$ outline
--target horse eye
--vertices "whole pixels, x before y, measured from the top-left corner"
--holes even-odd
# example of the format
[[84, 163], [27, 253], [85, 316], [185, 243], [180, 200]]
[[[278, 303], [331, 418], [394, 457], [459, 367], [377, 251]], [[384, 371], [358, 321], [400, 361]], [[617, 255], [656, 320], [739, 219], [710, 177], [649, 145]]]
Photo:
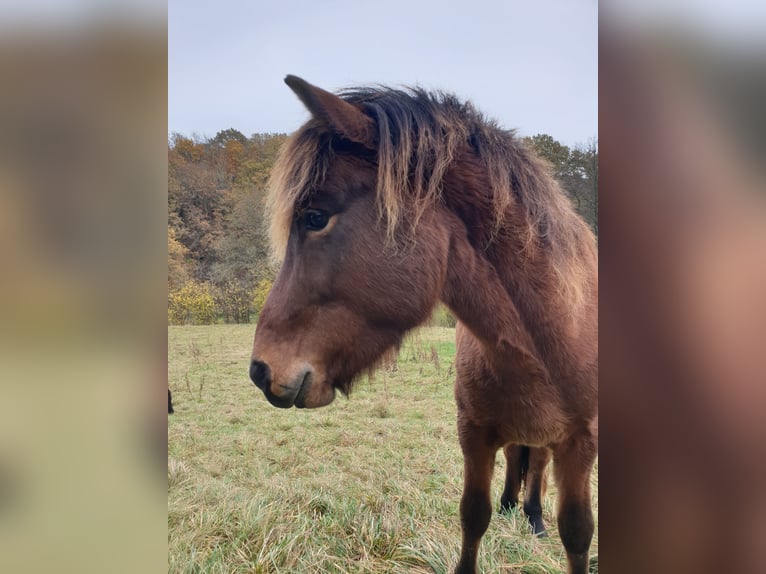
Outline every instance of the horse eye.
[[303, 218], [306, 229], [310, 231], [318, 231], [324, 229], [330, 219], [326, 212], [318, 210], [311, 209], [306, 211]]

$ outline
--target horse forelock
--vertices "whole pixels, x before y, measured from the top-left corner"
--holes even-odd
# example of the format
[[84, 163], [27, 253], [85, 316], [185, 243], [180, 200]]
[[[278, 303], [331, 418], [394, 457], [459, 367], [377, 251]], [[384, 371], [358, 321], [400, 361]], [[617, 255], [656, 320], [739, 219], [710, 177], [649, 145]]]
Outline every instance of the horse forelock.
[[312, 190], [320, 186], [325, 179], [329, 162], [328, 133], [315, 122], [308, 122], [288, 139], [282, 148], [269, 178], [268, 187], [267, 213], [270, 219], [270, 235], [273, 257], [279, 261], [284, 256], [294, 213], [297, 205], [304, 201], [310, 194]]
[[[339, 94], [374, 118], [377, 128], [377, 178], [376, 201], [380, 219], [385, 222], [388, 239], [393, 246], [402, 238], [402, 221], [414, 232], [424, 212], [443, 199], [445, 176], [462, 150], [470, 149], [485, 166], [490, 189], [461, 188], [449, 193], [488, 194], [492, 213], [485, 223], [488, 244], [504, 233], [510, 210], [521, 210], [525, 224], [522, 229], [514, 228], [515, 233], [522, 232], [525, 249], [543, 245], [548, 250], [559, 291], [571, 309], [579, 308], [589, 275], [585, 261], [594, 238], [587, 226], [575, 213], [569, 200], [551, 174], [550, 165], [541, 159], [510, 131], [501, 129], [472, 106], [451, 94], [414, 88], [399, 90], [382, 87], [351, 88]], [[331, 157], [333, 135], [329, 128], [312, 119], [286, 142], [271, 175], [269, 200], [272, 245], [277, 256], [284, 254], [295, 207], [323, 183]]]

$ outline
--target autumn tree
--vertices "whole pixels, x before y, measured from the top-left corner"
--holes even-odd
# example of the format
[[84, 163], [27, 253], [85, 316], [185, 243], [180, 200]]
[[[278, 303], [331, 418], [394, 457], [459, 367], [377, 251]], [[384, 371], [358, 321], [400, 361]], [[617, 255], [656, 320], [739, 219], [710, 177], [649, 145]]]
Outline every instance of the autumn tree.
[[187, 259], [188, 251], [176, 238], [174, 228], [169, 225], [168, 228], [168, 291], [172, 291], [181, 287], [191, 278], [187, 267]]
[[[168, 282], [173, 294], [174, 321], [185, 312], [182, 305], [199, 303], [203, 294], [213, 296], [218, 316], [228, 322], [250, 321], [255, 291], [272, 280], [275, 272], [269, 261], [264, 207], [268, 177], [286, 134], [255, 134], [249, 139], [236, 129], [227, 129], [206, 140], [194, 139], [175, 134], [169, 140], [168, 161]], [[178, 294], [189, 284], [183, 296]]]
[[539, 134], [525, 139], [525, 142], [539, 155], [550, 163], [554, 175], [570, 198], [577, 212], [589, 223], [596, 233], [598, 232], [597, 222], [598, 212], [598, 152], [595, 138], [584, 145], [579, 145], [572, 148], [562, 144], [549, 135], [545, 134]]
[[188, 162], [198, 162], [204, 157], [204, 146], [191, 139], [174, 132], [171, 138], [172, 143], [171, 147], [174, 152]]

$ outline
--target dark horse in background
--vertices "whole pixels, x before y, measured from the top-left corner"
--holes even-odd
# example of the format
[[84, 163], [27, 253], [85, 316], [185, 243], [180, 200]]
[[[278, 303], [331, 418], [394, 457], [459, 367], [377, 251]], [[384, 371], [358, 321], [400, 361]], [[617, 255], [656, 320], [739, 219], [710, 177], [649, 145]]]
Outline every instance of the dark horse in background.
[[464, 488], [461, 502], [462, 548], [457, 574], [476, 573], [478, 547], [491, 518], [490, 485], [497, 449], [515, 456], [519, 444], [533, 447], [530, 452], [551, 452], [558, 491], [558, 526], [571, 574], [587, 573], [589, 549], [594, 527], [590, 495], [590, 477], [597, 451], [597, 255], [594, 237], [550, 175], [547, 166], [510, 133], [487, 120], [470, 105], [448, 94], [363, 87], [334, 95], [291, 75], [285, 79], [313, 116], [289, 139], [272, 174], [270, 200], [273, 244], [285, 261], [259, 318], [249, 375], [273, 406], [311, 408], [329, 405], [338, 390], [348, 394], [357, 375], [374, 367], [400, 343], [405, 333], [426, 321], [440, 300], [457, 316], [456, 396], [460, 445], [464, 456]]

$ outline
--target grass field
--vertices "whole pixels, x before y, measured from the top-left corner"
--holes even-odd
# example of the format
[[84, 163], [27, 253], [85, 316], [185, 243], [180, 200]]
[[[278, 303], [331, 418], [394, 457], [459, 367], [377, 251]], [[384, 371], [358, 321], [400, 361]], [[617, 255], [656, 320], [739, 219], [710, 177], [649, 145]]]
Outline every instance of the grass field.
[[[169, 416], [168, 505], [169, 573], [449, 573], [457, 561], [460, 543], [459, 506], [462, 484], [462, 458], [456, 437], [454, 394], [454, 329], [427, 327], [413, 334], [402, 348], [396, 365], [358, 383], [349, 400], [339, 395], [330, 406], [317, 410], [277, 409], [269, 405], [247, 374], [254, 330], [253, 325], [218, 325], [194, 327], [169, 327], [169, 378], [176, 414]], [[525, 518], [521, 514], [494, 515], [481, 546], [480, 568], [483, 573], [564, 573], [565, 559], [555, 526], [555, 487], [551, 483], [543, 510], [551, 537], [538, 540], [527, 531]], [[493, 505], [499, 505], [505, 461], [499, 452], [493, 484]], [[597, 484], [594, 472], [593, 507], [597, 513]], [[590, 553], [598, 554], [598, 525]]]

